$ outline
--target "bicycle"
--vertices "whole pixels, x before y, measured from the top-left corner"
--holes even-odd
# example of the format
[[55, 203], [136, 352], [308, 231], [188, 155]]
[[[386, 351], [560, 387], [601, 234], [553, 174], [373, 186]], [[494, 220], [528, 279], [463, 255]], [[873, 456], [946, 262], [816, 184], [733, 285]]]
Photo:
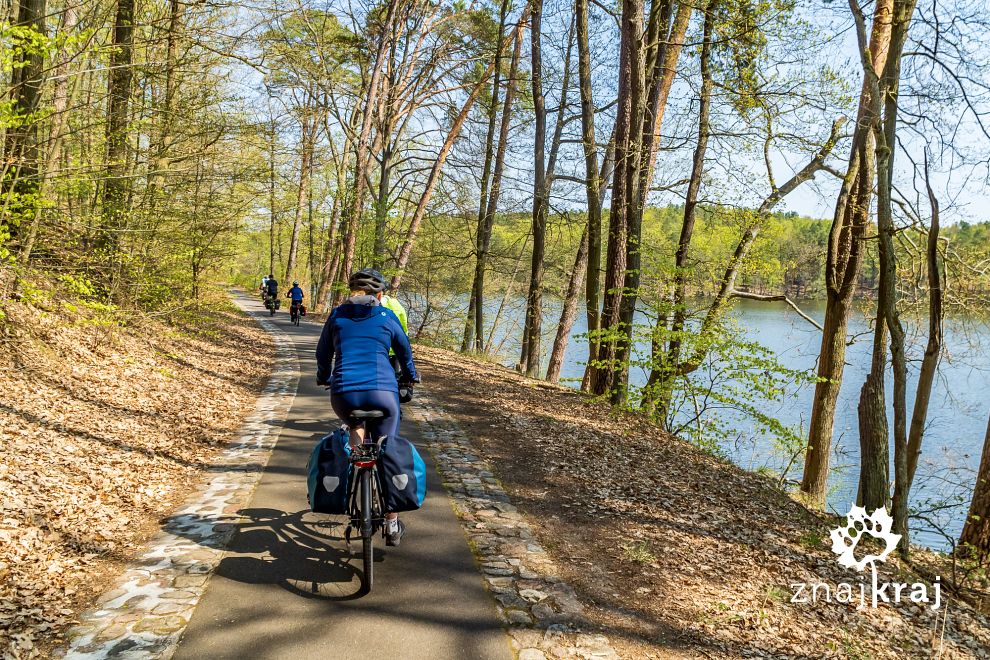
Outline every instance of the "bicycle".
[[270, 294], [266, 294], [265, 301], [265, 307], [270, 311], [270, 315], [274, 316], [278, 307], [279, 300], [274, 296]]
[[293, 302], [290, 307], [290, 320], [293, 325], [298, 326], [300, 325], [300, 319], [301, 303], [297, 303]]
[[[352, 532], [358, 533], [362, 541], [363, 570], [360, 593], [364, 595], [370, 593], [373, 583], [374, 537], [379, 530], [385, 538], [386, 503], [377, 465], [386, 436], [382, 435], [374, 442], [367, 441], [351, 451], [350, 459], [351, 465], [349, 478], [348, 505], [349, 524], [345, 532], [345, 541], [349, 551]], [[368, 420], [384, 418], [384, 412], [380, 410], [362, 410], [356, 409], [351, 412], [348, 422], [356, 426]]]

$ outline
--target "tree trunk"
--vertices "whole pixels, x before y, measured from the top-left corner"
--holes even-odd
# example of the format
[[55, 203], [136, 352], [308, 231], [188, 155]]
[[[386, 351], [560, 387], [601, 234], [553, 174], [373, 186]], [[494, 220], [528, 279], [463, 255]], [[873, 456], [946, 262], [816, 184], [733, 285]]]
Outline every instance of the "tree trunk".
[[[897, 107], [902, 54], [916, 0], [894, 0], [889, 51], [879, 83], [877, 98], [883, 101], [883, 121], [876, 124], [877, 162], [877, 199], [878, 231], [880, 243], [881, 279], [880, 286], [884, 299], [883, 313], [891, 336], [890, 342], [893, 371], [894, 445], [895, 482], [892, 503], [893, 530], [903, 536], [897, 551], [906, 558], [910, 552], [908, 516], [908, 502], [920, 451], [924, 418], [919, 419], [920, 428], [913, 447], [908, 444], [907, 385], [907, 366], [905, 350], [905, 335], [897, 308], [897, 257], [894, 244], [895, 227], [891, 207], [892, 186], [896, 145]], [[929, 360], [927, 392], [920, 392], [926, 400], [929, 395], [936, 365]], [[930, 336], [929, 344], [934, 338], [936, 351], [930, 358], [937, 361], [941, 334], [939, 328], [936, 336]], [[940, 325], [941, 318], [929, 319]], [[927, 400], [924, 406], [925, 415], [927, 411]]]
[[[33, 219], [41, 205], [38, 194], [40, 188], [38, 179], [41, 166], [38, 139], [39, 118], [35, 114], [39, 108], [44, 76], [44, 58], [43, 49], [29, 45], [19, 51], [11, 76], [10, 91], [11, 110], [19, 123], [6, 133], [4, 161], [0, 171], [0, 199], [4, 206], [0, 221], [7, 225], [12, 238], [24, 233], [19, 227], [22, 221]], [[46, 35], [45, 0], [21, 0], [16, 21], [17, 26], [28, 28], [40, 35]], [[9, 170], [6, 166], [8, 162], [13, 165]]]
[[960, 539], [960, 545], [964, 546], [964, 552], [983, 558], [990, 556], [990, 420], [988, 424], [979, 468], [970, 506]]
[[[818, 508], [824, 508], [826, 494], [835, 414], [844, 366], [848, 320], [852, 307], [862, 256], [862, 240], [868, 220], [873, 180], [871, 164], [864, 162], [864, 154], [873, 151], [869, 116], [871, 97], [868, 81], [864, 79], [847, 172], [837, 198], [833, 222], [830, 230], [825, 272], [827, 298], [817, 375], [819, 379], [815, 388], [801, 490], [807, 503]], [[879, 0], [874, 7], [873, 24], [869, 47], [874, 68], [879, 68], [885, 62], [890, 39], [890, 15], [893, 0]]]
[[887, 341], [886, 323], [882, 317], [878, 317], [876, 322], [871, 369], [861, 390], [858, 409], [861, 461], [857, 503], [871, 512], [879, 508], [887, 508], [889, 497], [889, 436], [885, 400], [885, 376]]
[[294, 280], [296, 275], [295, 271], [298, 252], [299, 239], [304, 209], [306, 202], [309, 179], [311, 169], [310, 162], [312, 158], [317, 122], [314, 109], [307, 105], [301, 118], [301, 156], [299, 174], [299, 181], [292, 233], [291, 233], [289, 253], [285, 273], [285, 281], [290, 282]]
[[648, 158], [644, 173], [645, 184], [643, 188], [644, 197], [648, 192], [654, 170], [660, 142], [660, 132], [667, 102], [676, 72], [676, 67], [683, 47], [693, 8], [691, 4], [686, 2], [678, 2], [676, 12], [666, 40], [658, 45], [658, 52], [655, 59], [660, 68], [658, 73], [659, 77], [651, 94], [650, 111], [647, 117], [647, 124], [644, 128], [644, 146], [648, 148]]
[[372, 66], [371, 75], [365, 95], [365, 101], [361, 115], [361, 129], [355, 149], [356, 157], [351, 208], [346, 218], [346, 225], [343, 234], [342, 254], [339, 277], [340, 285], [335, 297], [337, 300], [342, 299], [347, 285], [347, 279], [352, 269], [359, 222], [363, 211], [366, 181], [370, 158], [372, 122], [379, 92], [381, 77], [385, 66], [386, 54], [390, 46], [394, 22], [403, 2], [389, 2], [381, 33], [381, 37]]
[[542, 309], [542, 293], [549, 194], [547, 187], [545, 158], [546, 142], [546, 113], [542, 81], [542, 0], [531, 0], [532, 19], [531, 36], [531, 75], [535, 130], [534, 143], [534, 178], [532, 220], [532, 237], [533, 241], [529, 290], [528, 290], [523, 344], [519, 367], [529, 377], [538, 378], [540, 373]]
[[[398, 68], [390, 65], [384, 83], [386, 87], [379, 110], [380, 124], [378, 131], [378, 140], [381, 144], [380, 149], [379, 176], [378, 189], [375, 201], [375, 230], [372, 257], [372, 267], [383, 272], [390, 257], [387, 243], [388, 215], [390, 210], [391, 178], [394, 166], [393, 159], [396, 154], [396, 148], [400, 143], [403, 130], [400, 123], [398, 134], [394, 134], [398, 120], [396, 102]], [[397, 44], [393, 41], [390, 48], [389, 62], [394, 62]]]
[[334, 201], [331, 212], [330, 225], [324, 251], [324, 261], [322, 269], [320, 284], [314, 304], [314, 313], [320, 314], [327, 311], [330, 288], [337, 279], [336, 274], [340, 265], [342, 248], [339, 239], [340, 217], [341, 209], [345, 207], [348, 201], [347, 190], [347, 173], [352, 147], [351, 136], [359, 118], [359, 112], [355, 109], [349, 121], [350, 130], [346, 130], [344, 143], [336, 169], [337, 180]]
[[919, 373], [919, 377], [908, 437], [908, 471], [912, 478], [916, 470], [925, 429], [932, 388], [940, 359], [943, 342], [943, 308], [944, 280], [939, 263], [938, 243], [940, 231], [940, 212], [939, 203], [931, 186], [927, 163], [926, 159], [925, 167], [926, 187], [931, 209], [931, 220], [926, 249], [926, 265], [929, 294], [929, 334]]
[[570, 332], [577, 315], [577, 308], [588, 265], [589, 230], [587, 222], [584, 227], [571, 276], [569, 282], [548, 366], [546, 380], [556, 384], [559, 380], [561, 370]]
[[668, 346], [659, 369], [665, 376], [659, 382], [663, 387], [658, 391], [650, 394], [655, 397], [657, 414], [662, 421], [668, 417], [673, 384], [673, 370], [679, 362], [682, 343], [680, 335], [684, 330], [687, 317], [687, 286], [690, 248], [696, 219], [699, 192], [704, 171], [705, 159], [710, 131], [709, 119], [713, 82], [710, 69], [715, 0], [711, 0], [706, 7], [700, 63], [701, 80], [698, 137], [684, 205], [684, 214], [675, 257], [675, 266], [672, 316]]
[[[61, 164], [63, 138], [68, 124], [69, 76], [69, 66], [71, 62], [71, 54], [65, 45], [65, 50], [61, 52], [53, 73], [54, 85], [52, 104], [52, 124], [46, 147], [45, 165], [38, 192], [39, 196], [43, 199], [47, 192], [48, 185]], [[21, 263], [28, 263], [36, 240], [44, 211], [44, 204], [38, 204], [20, 256]], [[64, 8], [60, 33], [68, 38], [74, 34], [78, 21], [78, 6], [70, 0]]]
[[640, 282], [642, 218], [646, 194], [643, 190], [644, 184], [644, 160], [643, 156], [644, 120], [647, 114], [647, 78], [645, 68], [645, 53], [642, 41], [643, 1], [627, 0], [623, 12], [624, 19], [631, 22], [631, 29], [638, 33], [630, 53], [631, 109], [628, 165], [626, 173], [627, 182], [626, 241], [626, 265], [623, 283], [623, 293], [619, 303], [619, 328], [621, 332], [616, 348], [616, 362], [617, 370], [612, 377], [611, 400], [613, 405], [626, 404], [629, 366], [632, 347], [633, 327]]
[[582, 141], [585, 160], [585, 184], [587, 204], [587, 277], [585, 294], [589, 344], [586, 374], [590, 374], [590, 368], [597, 359], [599, 340], [597, 334], [600, 327], [599, 298], [601, 283], [601, 223], [602, 205], [601, 184], [598, 168], [598, 152], [595, 127], [595, 111], [591, 75], [591, 61], [589, 41], [589, 31], [588, 0], [576, 0], [576, 18], [579, 65], [579, 83], [581, 102]]
[[477, 351], [487, 351], [487, 345], [484, 331], [485, 297], [484, 283], [493, 227], [500, 194], [514, 98], [516, 88], [518, 67], [521, 55], [523, 33], [529, 14], [526, 6], [515, 28], [513, 53], [511, 58], [499, 132], [499, 138], [484, 224], [479, 229], [480, 240], [472, 289], [475, 305], [474, 345]]
[[[492, 87], [492, 96], [488, 112], [488, 121], [485, 145], [485, 155], [482, 171], [475, 240], [476, 273], [484, 238], [488, 201], [489, 187], [494, 156], [496, 150], [495, 135], [498, 105], [499, 88], [501, 84], [501, 68], [502, 48], [506, 16], [508, 8], [508, 0], [503, 0], [500, 12], [500, 18], [495, 51], [493, 56], [495, 64]], [[475, 349], [475, 330], [477, 294], [472, 285], [460, 351], [465, 352]]]
[[126, 177], [128, 146], [129, 101], [132, 78], [132, 54], [133, 48], [134, 0], [118, 0], [114, 25], [108, 84], [109, 108], [106, 135], [107, 148], [105, 161], [106, 179], [104, 185], [102, 204], [102, 226], [97, 245], [105, 254], [110, 262], [112, 288], [120, 267], [119, 260], [119, 231], [124, 227], [129, 184]]
[[600, 396], [610, 391], [615, 367], [616, 341], [614, 336], [619, 322], [619, 308], [626, 265], [626, 231], [627, 177], [631, 112], [630, 79], [630, 51], [637, 48], [638, 30], [627, 21], [622, 21], [621, 26], [618, 93], [614, 137], [615, 166], [612, 174], [613, 178], [606, 259], [605, 278], [597, 358], [588, 375], [588, 391]]
[[381, 162], [379, 170], [379, 181], [377, 197], [375, 205], [375, 237], [373, 251], [373, 260], [372, 267], [380, 271], [384, 270], [387, 257], [386, 235], [389, 205], [389, 198], [390, 182], [392, 166], [390, 161], [393, 155], [390, 144], [383, 146], [381, 154]]
[[479, 78], [454, 121], [440, 150], [432, 166], [403, 243], [399, 251], [396, 263], [396, 271], [391, 280], [390, 287], [393, 291], [397, 291], [401, 284], [402, 275], [410, 257], [418, 230], [426, 213], [427, 207], [438, 182], [440, 174], [453, 145], [459, 135], [464, 123], [479, 95], [494, 70], [494, 62], [491, 62]]
[[277, 212], [276, 209], [276, 158], [277, 136], [275, 121], [272, 119], [269, 148], [269, 202], [270, 206], [269, 229], [269, 247], [270, 257], [268, 274], [274, 275]]

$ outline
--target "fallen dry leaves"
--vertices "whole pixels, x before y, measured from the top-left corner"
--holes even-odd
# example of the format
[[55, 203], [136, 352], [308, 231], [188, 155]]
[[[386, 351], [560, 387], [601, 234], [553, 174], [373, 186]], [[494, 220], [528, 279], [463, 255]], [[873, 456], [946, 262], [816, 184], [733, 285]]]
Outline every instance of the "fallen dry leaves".
[[[637, 417], [617, 414], [579, 393], [524, 378], [507, 369], [440, 350], [416, 346], [416, 357], [426, 388], [475, 441], [523, 512], [531, 519], [544, 544], [588, 607], [591, 620], [625, 657], [922, 658], [986, 658], [990, 652], [990, 626], [985, 618], [948, 594], [948, 615], [942, 634], [944, 607], [938, 614], [913, 603], [862, 610], [841, 603], [791, 604], [792, 584], [852, 582], [857, 578], [837, 564], [829, 548], [829, 529], [836, 521], [816, 515], [773, 486], [770, 480], [708, 456]], [[920, 579], [894, 560], [885, 563], [881, 579], [914, 582]]]
[[226, 299], [218, 299], [207, 309], [184, 313], [170, 324], [133, 317], [125, 327], [94, 323], [92, 316], [55, 299], [42, 308], [7, 302], [1, 331], [0, 380], [3, 396], [0, 406], [0, 657], [34, 657], [56, 646], [78, 610], [104, 589], [121, 566], [194, 484], [252, 407], [268, 373], [269, 337], [257, 324], [235, 311]]

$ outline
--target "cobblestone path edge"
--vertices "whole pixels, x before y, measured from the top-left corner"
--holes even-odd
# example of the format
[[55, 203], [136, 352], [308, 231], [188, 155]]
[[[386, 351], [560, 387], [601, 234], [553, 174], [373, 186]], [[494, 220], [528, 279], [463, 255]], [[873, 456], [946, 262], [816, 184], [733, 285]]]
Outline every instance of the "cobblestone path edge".
[[513, 505], [486, 460], [482, 458], [456, 423], [425, 393], [417, 392], [411, 417], [421, 423], [422, 433], [434, 457], [435, 463], [471, 546], [479, 562], [486, 587], [495, 599], [498, 612], [510, 636], [512, 649], [520, 660], [541, 660], [548, 658], [612, 659], [619, 657], [605, 636], [578, 632], [587, 625], [582, 618], [583, 608], [572, 587], [562, 580], [552, 560], [538, 541], [532, 527]]
[[170, 517], [137, 559], [131, 562], [112, 588], [100, 598], [95, 608], [83, 614], [80, 624], [70, 630], [65, 657], [74, 660], [92, 660], [116, 657], [166, 659], [171, 656], [205, 588], [209, 577], [219, 563], [233, 528], [230, 522], [249, 502], [279, 435], [281, 424], [271, 423], [285, 419], [295, 395], [299, 374], [297, 353], [291, 340], [270, 321], [257, 319], [273, 337], [276, 346], [275, 368], [252, 413], [239, 432], [237, 438], [220, 454], [212, 470], [216, 473]]

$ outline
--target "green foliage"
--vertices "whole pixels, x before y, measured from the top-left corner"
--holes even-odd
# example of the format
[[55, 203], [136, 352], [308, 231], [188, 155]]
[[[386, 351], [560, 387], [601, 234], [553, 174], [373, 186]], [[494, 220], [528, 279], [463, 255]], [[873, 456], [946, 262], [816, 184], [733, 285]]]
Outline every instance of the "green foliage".
[[[741, 415], [749, 419], [757, 436], [770, 438], [789, 451], [803, 446], [804, 440], [799, 430], [786, 426], [767, 411], [768, 403], [780, 402], [793, 395], [796, 388], [816, 380], [810, 373], [788, 368], [768, 349], [757, 342], [744, 339], [744, 333], [728, 318], [710, 332], [701, 335], [692, 325], [682, 332], [674, 332], [663, 327], [638, 327], [635, 333], [646, 346], [652, 341], [666, 346], [672, 340], [680, 340], [683, 357], [702, 352], [706, 356], [697, 369], [686, 374], [665, 374], [652, 386], [631, 391], [630, 398], [635, 401], [644, 396], [670, 400], [665, 425], [674, 433], [717, 456], [724, 456], [723, 445], [737, 437], [737, 425], [733, 422]], [[664, 373], [663, 355], [634, 353], [630, 365], [651, 374], [655, 370]]]
[[274, 89], [309, 88], [325, 85], [346, 83], [353, 84], [359, 83], [359, 76], [353, 67], [361, 64], [363, 44], [360, 37], [341, 26], [336, 16], [329, 12], [312, 9], [306, 9], [289, 14], [283, 18], [278, 28], [266, 31], [260, 38], [261, 45], [270, 64], [268, 82]]
[[58, 275], [57, 278], [64, 286], [64, 290], [71, 294], [82, 297], [92, 297], [96, 295], [97, 288], [86, 276], [81, 274], [64, 273]]
[[658, 561], [651, 544], [645, 540], [631, 543], [622, 546], [623, 554], [625, 560], [630, 562], [642, 564], [648, 564]]

